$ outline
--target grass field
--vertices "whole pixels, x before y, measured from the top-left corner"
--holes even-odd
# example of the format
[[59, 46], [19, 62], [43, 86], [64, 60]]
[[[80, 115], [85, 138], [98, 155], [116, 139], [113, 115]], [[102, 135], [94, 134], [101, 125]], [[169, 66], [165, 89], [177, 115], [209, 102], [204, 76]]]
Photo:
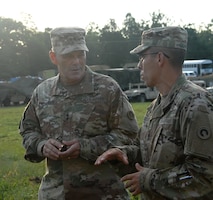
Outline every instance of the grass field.
[[[24, 107], [20, 106], [21, 107], [10, 107], [0, 108], [0, 200], [37, 200], [37, 193], [39, 186], [40, 182], [39, 181], [44, 173], [45, 169], [44, 166], [44, 162], [38, 163], [32, 163], [25, 161], [23, 157], [24, 153], [24, 149], [22, 146], [22, 139], [18, 132], [19, 121], [21, 117]], [[135, 111], [139, 126], [141, 125], [147, 107], [150, 103], [132, 103], [133, 107]]]

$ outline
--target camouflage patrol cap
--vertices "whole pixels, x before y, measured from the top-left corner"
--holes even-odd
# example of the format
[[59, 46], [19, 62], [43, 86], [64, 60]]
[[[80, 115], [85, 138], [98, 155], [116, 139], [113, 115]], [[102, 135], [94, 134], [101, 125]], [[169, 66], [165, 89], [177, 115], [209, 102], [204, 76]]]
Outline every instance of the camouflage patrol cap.
[[85, 30], [81, 28], [77, 27], [61, 27], [53, 29], [50, 33], [50, 36], [52, 48], [53, 51], [58, 54], [65, 54], [75, 51], [81, 50], [88, 51], [88, 49], [86, 45], [85, 36]]
[[173, 48], [182, 49], [186, 51], [187, 49], [187, 44], [188, 34], [186, 30], [180, 27], [172, 26], [168, 26], [170, 27], [158, 27], [147, 30], [142, 33], [141, 40], [141, 45], [138, 46], [134, 49], [129, 52], [132, 54], [138, 54], [144, 51], [150, 47], [160, 47]]

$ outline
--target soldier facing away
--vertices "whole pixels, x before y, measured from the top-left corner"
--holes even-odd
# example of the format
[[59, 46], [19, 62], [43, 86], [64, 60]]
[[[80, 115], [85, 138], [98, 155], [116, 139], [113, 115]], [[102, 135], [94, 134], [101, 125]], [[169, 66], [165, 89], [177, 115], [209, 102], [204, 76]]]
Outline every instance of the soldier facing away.
[[149, 87], [156, 87], [159, 91], [159, 95], [150, 105], [145, 116], [138, 140], [138, 145], [134, 146], [119, 147], [108, 150], [97, 159], [95, 164], [99, 165], [107, 160], [111, 160], [116, 158], [126, 164], [136, 160], [136, 157], [141, 158], [135, 166], [138, 172], [125, 175], [122, 180], [133, 195], [141, 194], [141, 200], [166, 200], [171, 199], [175, 200], [184, 199], [191, 199], [208, 200], [213, 199], [213, 101], [213, 97], [204, 89], [187, 80], [182, 73], [182, 66], [187, 48], [187, 39], [188, 35], [186, 30], [179, 27], [157, 27], [143, 32], [141, 44], [130, 52], [139, 56], [139, 61], [138, 65], [141, 70], [141, 77]]
[[33, 92], [31, 99], [24, 112], [20, 124], [20, 133], [23, 138], [23, 144], [26, 150], [25, 159], [34, 162], [39, 162], [46, 159], [46, 173], [43, 177], [39, 191], [38, 200], [66, 200], [75, 199], [100, 200], [129, 199], [128, 193], [116, 172], [112, 163], [100, 166], [94, 166], [94, 163], [98, 156], [111, 147], [134, 143], [138, 129], [137, 123], [133, 109], [126, 96], [116, 82], [110, 77], [91, 71], [86, 64], [86, 53], [88, 50], [85, 40], [85, 30], [77, 27], [61, 27], [53, 30], [50, 33], [52, 48], [49, 53], [52, 63], [56, 65], [58, 69], [58, 75], [42, 82]]

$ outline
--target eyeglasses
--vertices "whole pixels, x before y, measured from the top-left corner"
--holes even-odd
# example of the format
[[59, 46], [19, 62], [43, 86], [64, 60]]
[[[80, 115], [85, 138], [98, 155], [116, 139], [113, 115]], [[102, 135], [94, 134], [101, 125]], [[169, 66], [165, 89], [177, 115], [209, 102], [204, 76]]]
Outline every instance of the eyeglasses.
[[[152, 52], [148, 53], [139, 55], [139, 61], [143, 61], [146, 55], [152, 55], [160, 53], [161, 52]], [[165, 57], [170, 58], [166, 53], [162, 52]]]
[[148, 53], [139, 55], [139, 61], [143, 61], [146, 55], [151, 55], [158, 54], [158, 52], [152, 52]]

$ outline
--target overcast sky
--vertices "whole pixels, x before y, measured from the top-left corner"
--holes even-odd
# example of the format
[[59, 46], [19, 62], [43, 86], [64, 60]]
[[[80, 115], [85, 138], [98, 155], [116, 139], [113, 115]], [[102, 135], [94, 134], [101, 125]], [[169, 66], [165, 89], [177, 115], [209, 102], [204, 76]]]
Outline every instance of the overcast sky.
[[110, 0], [105, 1], [99, 0], [58, 0], [60, 1], [50, 0], [2, 0], [0, 8], [0, 17], [11, 18], [15, 20], [24, 22], [24, 18], [29, 15], [32, 17], [32, 20], [40, 31], [44, 31], [45, 27], [54, 28], [58, 26], [79, 26], [86, 28], [91, 21], [99, 25], [100, 28], [107, 24], [110, 19], [115, 19], [116, 24], [121, 27], [127, 13], [131, 13], [138, 23], [142, 20], [151, 20], [150, 14], [154, 12], [158, 13], [158, 12], [162, 13], [174, 23], [170, 25], [186, 25], [190, 23], [194, 24], [197, 26], [204, 24], [209, 24], [213, 18], [212, 4], [212, 0], [204, 0], [200, 1], [188, 0], [181, 0], [177, 1], [167, 0]]

